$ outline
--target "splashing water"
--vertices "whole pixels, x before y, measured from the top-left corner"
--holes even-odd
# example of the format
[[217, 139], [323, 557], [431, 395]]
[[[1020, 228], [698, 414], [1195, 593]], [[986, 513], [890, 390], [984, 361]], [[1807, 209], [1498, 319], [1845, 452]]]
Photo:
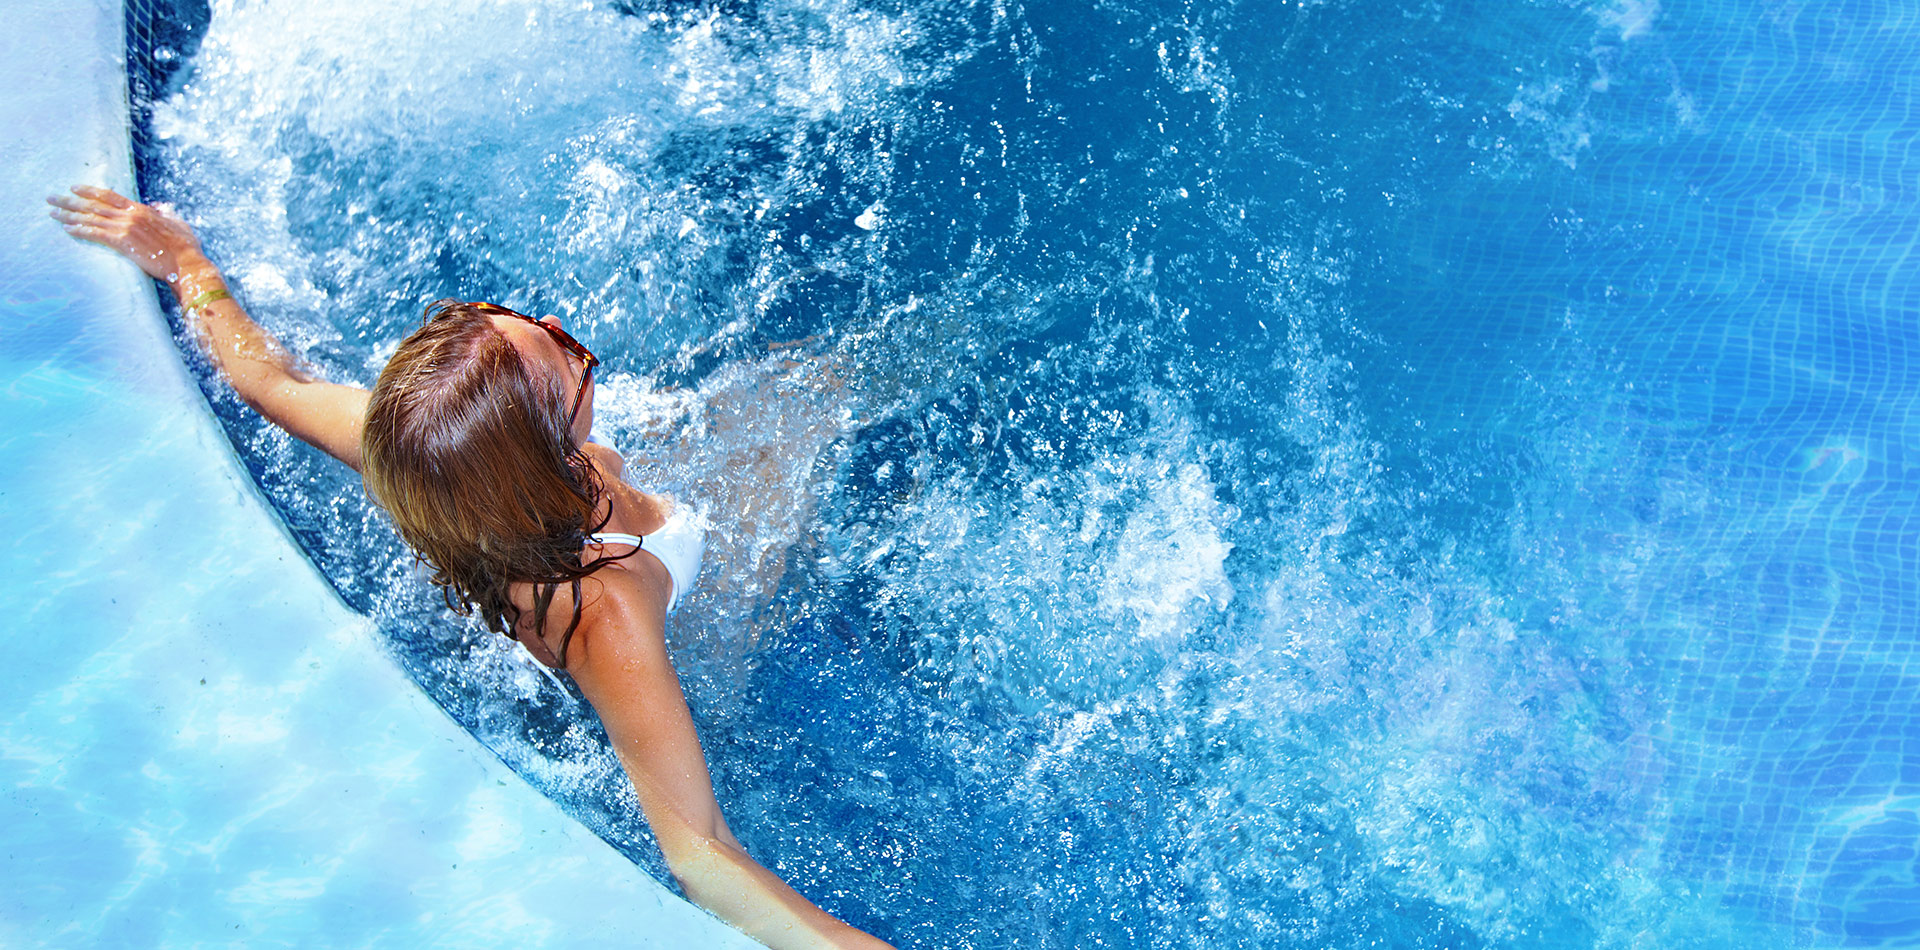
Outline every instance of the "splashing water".
[[[669, 630], [730, 822], [761, 859], [831, 911], [906, 945], [973, 947], [1671, 946], [1786, 943], [1845, 931], [1791, 876], [1740, 863], [1912, 819], [1908, 805], [1749, 828], [1722, 850], [1696, 832], [1764, 795], [1708, 792], [1704, 776], [1756, 762], [1752, 748], [1701, 731], [1734, 701], [1689, 694], [1675, 669], [1719, 644], [1743, 564], [1805, 499], [1731, 495], [1725, 431], [1705, 433], [1646, 386], [1679, 379], [1641, 322], [1687, 295], [1747, 283], [1734, 264], [1663, 280], [1646, 262], [1705, 237], [1681, 211], [1662, 235], [1611, 203], [1623, 151], [1710, 133], [1678, 37], [1748, 35], [1740, 9], [1673, 24], [1658, 4], [1275, 3], [1119, 0], [1029, 6], [999, 0], [215, 4], [206, 38], [156, 111], [153, 187], [192, 215], [262, 321], [331, 376], [367, 383], [428, 299], [456, 295], [564, 317], [606, 360], [597, 431], [627, 454], [636, 483], [694, 501], [716, 524], [704, 576]], [[350, 601], [375, 615], [414, 678], [502, 757], [628, 854], [660, 871], [628, 788], [583, 707], [498, 639], [448, 616], [346, 477], [214, 393], [230, 432], [304, 545]], [[1840, 438], [1850, 464], [1804, 463], [1842, 495], [1872, 452]]]

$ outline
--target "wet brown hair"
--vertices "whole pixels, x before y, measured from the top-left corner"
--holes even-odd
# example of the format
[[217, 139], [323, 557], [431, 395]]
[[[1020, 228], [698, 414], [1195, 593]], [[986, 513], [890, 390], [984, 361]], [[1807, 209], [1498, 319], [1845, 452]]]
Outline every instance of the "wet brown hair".
[[517, 638], [523, 613], [511, 600], [514, 583], [534, 584], [531, 636], [541, 639], [556, 586], [570, 584], [572, 614], [555, 656], [565, 668], [567, 648], [581, 618], [581, 579], [626, 554], [582, 561], [586, 536], [603, 528], [612, 515], [596, 468], [572, 441], [570, 412], [573, 395], [562, 380], [532, 367], [492, 322], [492, 314], [523, 316], [492, 304], [440, 299], [427, 307], [422, 327], [403, 341], [380, 375], [372, 393], [362, 440], [364, 483], [371, 497], [389, 513], [400, 535], [427, 564], [449, 607], [465, 616], [477, 611], [489, 628]]

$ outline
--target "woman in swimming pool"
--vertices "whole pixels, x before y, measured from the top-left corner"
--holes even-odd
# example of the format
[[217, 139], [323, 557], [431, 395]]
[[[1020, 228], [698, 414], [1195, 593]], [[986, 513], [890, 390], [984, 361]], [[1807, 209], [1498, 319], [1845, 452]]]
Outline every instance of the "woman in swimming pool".
[[587, 439], [593, 417], [595, 356], [549, 317], [540, 321], [492, 304], [443, 301], [430, 305], [424, 325], [403, 341], [370, 392], [311, 378], [240, 306], [184, 221], [103, 188], [80, 186], [49, 201], [70, 235], [117, 250], [172, 289], [214, 363], [240, 396], [268, 420], [361, 472], [371, 497], [390, 513], [402, 537], [429, 563], [450, 604], [517, 638], [542, 662], [569, 673], [604, 724], [672, 872], [692, 900], [771, 947], [886, 947], [822, 911], [745, 853], [721, 815], [695, 729], [664, 642], [664, 620], [697, 573], [702, 529], [687, 510], [624, 484], [619, 454]]

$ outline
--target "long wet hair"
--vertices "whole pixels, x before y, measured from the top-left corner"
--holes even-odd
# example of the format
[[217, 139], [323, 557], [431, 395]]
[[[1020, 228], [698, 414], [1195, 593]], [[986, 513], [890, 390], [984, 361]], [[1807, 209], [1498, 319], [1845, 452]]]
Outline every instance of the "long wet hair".
[[372, 393], [362, 441], [364, 483], [371, 497], [389, 513], [401, 536], [430, 570], [449, 607], [465, 616], [477, 611], [489, 628], [519, 639], [523, 613], [510, 598], [512, 584], [531, 583], [535, 593], [529, 631], [541, 639], [557, 585], [570, 584], [572, 615], [557, 650], [558, 667], [565, 668], [567, 648], [581, 618], [581, 579], [626, 554], [581, 560], [587, 536], [603, 528], [612, 515], [596, 468], [571, 439], [572, 392], [550, 373], [536, 372], [492, 322], [490, 313], [518, 314], [492, 304], [441, 300], [428, 305], [422, 327], [403, 341], [380, 375]]

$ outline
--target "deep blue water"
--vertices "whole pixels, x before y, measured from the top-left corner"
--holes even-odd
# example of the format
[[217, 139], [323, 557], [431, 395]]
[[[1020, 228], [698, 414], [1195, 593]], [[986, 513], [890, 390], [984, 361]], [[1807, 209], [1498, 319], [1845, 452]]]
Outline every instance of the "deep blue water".
[[[1880, 4], [972, 2], [742, 1], [728, 4], [217, 6], [155, 98], [145, 185], [193, 215], [261, 318], [334, 376], [367, 381], [428, 299], [455, 294], [561, 315], [608, 360], [599, 431], [633, 458], [637, 481], [701, 503], [719, 526], [700, 589], [670, 630], [731, 823], [754, 852], [829, 909], [908, 946], [1908, 946], [1920, 944], [1920, 752], [1915, 751], [1914, 312], [1913, 10]], [[579, 706], [494, 639], [445, 615], [349, 480], [212, 391], [238, 447], [324, 573], [381, 624], [414, 679], [511, 764], [644, 865], [659, 869], [623, 782]]]

